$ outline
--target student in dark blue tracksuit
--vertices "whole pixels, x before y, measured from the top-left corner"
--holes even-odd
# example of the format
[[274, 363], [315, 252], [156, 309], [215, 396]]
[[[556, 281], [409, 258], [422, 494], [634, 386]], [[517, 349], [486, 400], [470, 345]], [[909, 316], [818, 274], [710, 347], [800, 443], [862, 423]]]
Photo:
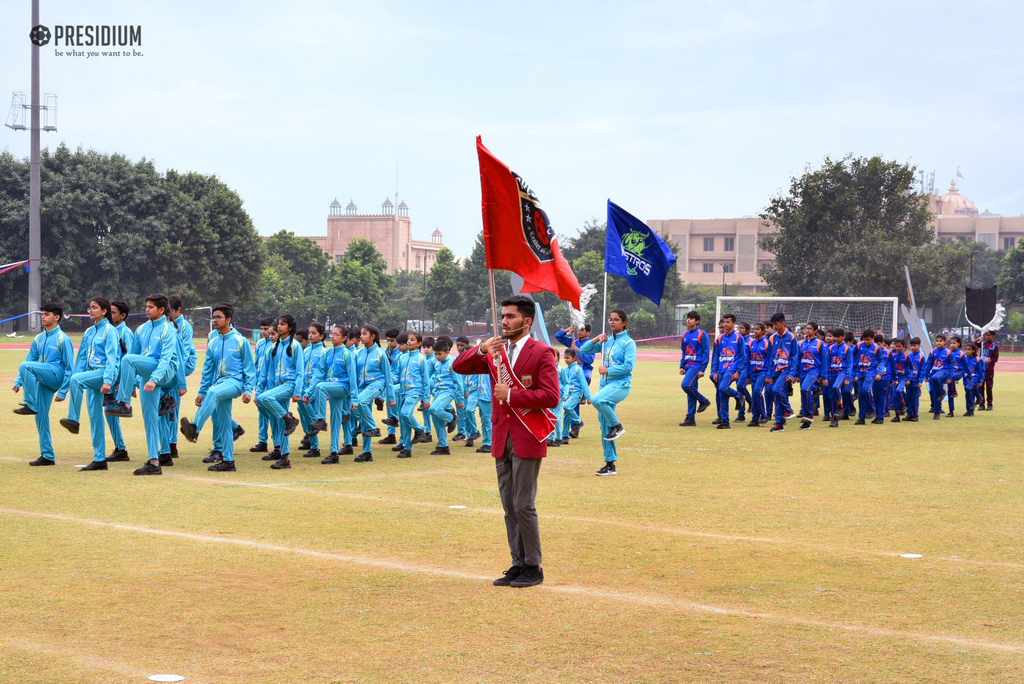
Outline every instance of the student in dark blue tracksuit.
[[913, 422], [918, 422], [921, 387], [923, 380], [922, 372], [924, 361], [920, 348], [920, 338], [915, 337], [910, 339], [910, 350], [908, 354], [908, 380], [906, 392], [906, 420]]
[[783, 432], [787, 416], [791, 416], [793, 412], [787, 396], [787, 385], [790, 381], [789, 378], [796, 376], [799, 353], [798, 343], [793, 333], [786, 328], [785, 315], [781, 312], [777, 312], [770, 317], [774, 332], [771, 338], [771, 344], [769, 350], [769, 359], [772, 384], [772, 391], [775, 401], [775, 425], [771, 428], [772, 432]]
[[769, 375], [768, 370], [769, 359], [768, 352], [770, 344], [768, 338], [765, 334], [766, 328], [763, 323], [755, 323], [753, 327], [753, 334], [747, 343], [748, 351], [748, 369], [747, 374], [751, 386], [752, 414], [752, 420], [748, 423], [748, 427], [759, 427], [767, 417], [765, 397], [765, 385]]
[[681, 346], [680, 375], [684, 376], [680, 385], [687, 397], [687, 412], [685, 420], [679, 426], [695, 426], [695, 414], [706, 409], [710, 402], [698, 391], [698, 379], [704, 376], [709, 360], [710, 352], [710, 336], [699, 327], [700, 315], [697, 311], [690, 311], [687, 315], [686, 322], [688, 330], [682, 337]]
[[861, 342], [854, 348], [854, 378], [858, 385], [859, 407], [859, 415], [855, 425], [864, 425], [869, 413], [874, 413], [873, 392], [875, 383], [881, 379], [878, 368], [883, 358], [880, 349], [874, 342], [874, 330], [866, 330], [862, 333]]
[[891, 388], [892, 368], [891, 361], [891, 352], [885, 344], [885, 339], [883, 335], [877, 333], [874, 338], [875, 344], [878, 348], [880, 357], [877, 369], [877, 377], [873, 390], [874, 409], [876, 414], [873, 424], [882, 424], [889, 411], [889, 392]]
[[729, 399], [739, 397], [740, 393], [731, 386], [747, 371], [747, 346], [735, 328], [735, 315], [727, 314], [722, 318], [725, 325], [724, 333], [714, 342], [711, 362], [712, 380], [716, 385], [720, 395], [718, 429], [730, 429]]
[[[748, 408], [752, 411], [752, 397], [747, 387], [749, 380], [749, 367], [743, 372], [737, 382], [736, 388], [740, 393], [741, 397], [737, 401], [737, 405], [738, 413], [737, 420], [741, 421], [745, 420], [745, 413]], [[749, 344], [751, 328], [749, 324], [745, 322], [741, 322], [737, 324], [737, 329], [744, 345], [749, 353]]]
[[[827, 372], [826, 379], [828, 383], [826, 387], [826, 417], [831, 421], [829, 427], [838, 427], [838, 421], [845, 418], [847, 408], [844, 399], [845, 393], [851, 384], [850, 378], [852, 374], [852, 357], [844, 340], [845, 332], [841, 329], [835, 329], [826, 335], [827, 350], [826, 355]], [[842, 411], [840, 407], [841, 402], [843, 406]]]
[[910, 372], [909, 356], [905, 350], [905, 341], [901, 338], [897, 338], [892, 341], [894, 349], [891, 356], [891, 361], [894, 385], [892, 402], [892, 406], [895, 414], [890, 422], [903, 422], [901, 417], [906, 400], [906, 394]]
[[949, 350], [945, 348], [947, 338], [940, 333], [936, 338], [935, 345], [925, 362], [922, 369], [921, 379], [928, 382], [931, 398], [931, 408], [934, 420], [939, 420], [942, 412], [942, 399], [949, 376]]
[[826, 368], [825, 354], [826, 345], [817, 335], [818, 327], [816, 323], [810, 321], [804, 328], [804, 340], [800, 342], [799, 347], [798, 375], [790, 379], [794, 381], [799, 381], [801, 390], [801, 430], [810, 429], [814, 419], [814, 390], [818, 385], [822, 373]]

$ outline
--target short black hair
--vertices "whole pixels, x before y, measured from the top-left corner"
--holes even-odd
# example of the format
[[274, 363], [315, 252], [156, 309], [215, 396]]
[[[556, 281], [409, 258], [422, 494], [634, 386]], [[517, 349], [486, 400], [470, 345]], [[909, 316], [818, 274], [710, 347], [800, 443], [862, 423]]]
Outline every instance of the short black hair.
[[400, 332], [397, 328], [388, 328], [385, 333], [385, 338], [397, 338]]
[[300, 328], [294, 331], [294, 336], [297, 338], [308, 341], [308, 328]]
[[692, 310], [687, 313], [686, 318], [695, 320], [699, 323], [701, 319], [701, 316], [699, 312], [695, 310]]
[[896, 338], [891, 342], [894, 344], [898, 344], [901, 346], [906, 346], [906, 345], [905, 341], [901, 338]]
[[736, 320], [736, 318], [734, 314], [730, 313], [727, 313], [722, 316], [723, 321], [727, 320], [731, 320], [735, 326]]
[[426, 337], [421, 339], [421, 346], [433, 348], [436, 340], [432, 337]]
[[835, 338], [840, 339], [845, 337], [845, 333], [843, 329], [841, 328], [835, 328], [832, 333]]
[[171, 310], [180, 310], [183, 304], [182, 299], [179, 295], [173, 294], [168, 297], [168, 305]]
[[848, 343], [852, 343], [855, 341], [855, 337], [852, 331], [847, 331], [844, 336], [844, 341]]
[[574, 358], [578, 357], [577, 356], [577, 352], [575, 348], [570, 347], [565, 350], [564, 353], [565, 356], [570, 356]]
[[625, 311], [620, 309], [614, 309], [611, 313], [619, 316], [620, 320], [625, 324], [628, 324], [628, 317]]
[[514, 295], [505, 299], [501, 302], [501, 307], [511, 306], [515, 306], [521, 315], [525, 318], [530, 318], [532, 323], [536, 316], [536, 305], [534, 300], [527, 295], [520, 294]]
[[940, 340], [946, 341], [946, 339], [947, 339], [945, 335], [940, 333], [936, 335], [936, 340]]
[[212, 311], [215, 312], [220, 311], [224, 315], [225, 319], [229, 320], [233, 319], [233, 308], [230, 304], [226, 303], [222, 303], [213, 307]]
[[112, 307], [116, 307], [121, 315], [126, 317], [130, 314], [130, 309], [129, 305], [125, 302], [121, 300], [113, 300], [110, 302]]
[[40, 306], [40, 311], [54, 314], [59, 317], [63, 317], [63, 307], [59, 303], [53, 302], [49, 302]]
[[147, 296], [145, 302], [152, 302], [156, 308], [163, 308], [165, 311], [165, 315], [168, 311], [169, 305], [167, 296], [161, 293], [155, 293]]
[[260, 320], [260, 327], [272, 327], [276, 325], [276, 319], [271, 317], [266, 317]]
[[785, 322], [786, 320], [785, 316], [783, 312], [777, 312], [771, 316], [770, 321], [772, 325], [778, 322]]
[[914, 337], [909, 340], [909, 344], [912, 345], [916, 344], [919, 345], [921, 344], [921, 341], [919, 337]]
[[468, 345], [470, 342], [467, 336], [459, 336], [456, 340], [457, 343], [462, 343]]
[[443, 337], [437, 339], [433, 346], [434, 352], [445, 352], [451, 350], [451, 344], [449, 340]]
[[396, 340], [399, 345], [407, 344], [410, 336], [410, 333], [405, 332], [401, 332], [396, 336]]

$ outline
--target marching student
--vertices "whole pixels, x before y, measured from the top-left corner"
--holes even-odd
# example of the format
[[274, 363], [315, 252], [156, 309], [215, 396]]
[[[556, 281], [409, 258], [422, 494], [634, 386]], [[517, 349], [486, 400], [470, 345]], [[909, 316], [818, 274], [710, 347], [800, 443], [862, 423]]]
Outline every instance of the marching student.
[[825, 418], [830, 421], [829, 428], [838, 427], [838, 423], [846, 414], [846, 406], [844, 402], [844, 393], [849, 386], [852, 373], [852, 357], [846, 347], [844, 330], [839, 328], [826, 333], [826, 383]]
[[854, 391], [856, 388], [856, 384], [853, 380], [854, 372], [854, 353], [856, 346], [855, 337], [852, 331], [846, 331], [842, 337], [842, 342], [845, 343], [845, 348], [847, 356], [847, 381], [842, 390], [842, 414], [839, 420], [849, 420], [850, 417], [856, 414], [856, 409], [854, 399]]
[[[197, 354], [194, 342], [194, 329], [191, 323], [182, 316], [182, 298], [177, 295], [170, 295], [167, 300], [170, 308], [169, 318], [174, 322], [182, 342], [184, 371], [185, 378], [190, 377], [195, 370], [197, 362]], [[180, 401], [176, 400], [174, 410], [174, 419], [170, 426], [170, 445], [172, 458], [177, 458], [177, 433], [174, 426], [179, 424]], [[184, 395], [188, 387], [179, 389], [179, 397]]]
[[816, 322], [809, 322], [804, 327], [804, 338], [799, 345], [799, 358], [797, 374], [789, 379], [793, 382], [798, 382], [801, 390], [801, 424], [799, 429], [804, 430], [810, 429], [814, 420], [814, 400], [813, 391], [818, 384], [821, 374], [826, 367], [825, 354], [825, 345], [818, 336], [818, 326]]
[[963, 382], [965, 393], [965, 399], [966, 409], [963, 417], [973, 417], [977, 392], [977, 383], [979, 370], [983, 376], [983, 367], [979, 369], [977, 364], [979, 361], [983, 362], [976, 354], [977, 348], [973, 342], [967, 342], [963, 348], [963, 358], [962, 363], [964, 370]]
[[[424, 357], [426, 363], [424, 365], [425, 379], [428, 392], [432, 397], [433, 391], [433, 374], [435, 366], [435, 362], [433, 348], [436, 340], [432, 337], [423, 337], [420, 343], [420, 352]], [[425, 432], [424, 443], [432, 443], [433, 441], [431, 425], [432, 421], [427, 409], [420, 409]]]
[[247, 339], [232, 327], [233, 309], [227, 302], [215, 306], [212, 311], [212, 321], [216, 332], [209, 338], [202, 373], [201, 382], [195, 404], [199, 409], [192, 424], [187, 417], [180, 418], [180, 430], [187, 440], [194, 443], [207, 420], [212, 418], [214, 432], [219, 436], [215, 441], [215, 447], [219, 446], [219, 459], [211, 455], [208, 470], [216, 472], [235, 472], [232, 401], [240, 396], [247, 405], [252, 398], [256, 381], [256, 369], [252, 348]]
[[687, 313], [686, 322], [687, 330], [681, 341], [681, 357], [679, 374], [683, 376], [681, 386], [687, 398], [687, 412], [684, 420], [679, 426], [695, 426], [695, 414], [704, 411], [711, 403], [698, 391], [698, 379], [704, 376], [710, 357], [710, 336], [699, 327], [700, 313], [694, 310]]
[[[753, 412], [752, 403], [752, 397], [747, 387], [749, 380], [749, 353], [748, 356], [748, 367], [742, 371], [736, 385], [736, 389], [742, 396], [736, 400], [738, 412], [737, 421], [745, 421], [745, 413], [748, 408]], [[736, 327], [743, 344], [747, 352], [749, 352], [749, 342], [751, 327], [749, 323], [743, 322], [739, 322]]]
[[724, 325], [724, 331], [714, 343], [711, 362], [712, 373], [711, 378], [717, 387], [719, 399], [718, 406], [718, 429], [730, 429], [730, 419], [729, 398], [741, 398], [740, 392], [730, 386], [746, 372], [747, 364], [747, 346], [735, 329], [735, 315], [726, 313], [721, 320]]
[[267, 416], [274, 441], [274, 450], [262, 459], [269, 460], [273, 456], [278, 457], [271, 466], [272, 469], [286, 469], [291, 467], [289, 437], [300, 423], [288, 410], [292, 397], [303, 395], [304, 379], [304, 355], [301, 345], [294, 337], [296, 326], [295, 319], [289, 313], [278, 317], [278, 339], [269, 349], [268, 356], [261, 373], [261, 382], [254, 398], [259, 412]]
[[883, 360], [882, 351], [874, 341], [875, 332], [866, 328], [862, 333], [860, 342], [854, 350], [855, 372], [854, 379], [858, 386], [859, 410], [858, 418], [854, 425], [865, 425], [868, 416], [877, 416], [878, 407], [874, 403], [874, 391], [875, 383], [881, 379], [879, 367]]
[[[484, 374], [468, 376], [476, 379], [478, 391], [478, 405], [480, 417], [481, 437], [481, 446], [476, 449], [476, 453], [492, 453], [492, 388], [490, 374]], [[570, 427], [570, 436], [574, 436], [572, 432], [575, 428], [577, 437], [580, 422]]]
[[64, 310], [58, 303], [50, 302], [39, 307], [43, 331], [34, 338], [26, 359], [19, 367], [18, 376], [13, 385], [13, 390], [16, 394], [24, 388], [24, 402], [13, 412], [19, 415], [34, 415], [39, 441], [40, 457], [30, 462], [31, 466], [54, 466], [55, 460], [50, 431], [49, 412], [52, 401], [62, 402], [69, 391], [74, 363], [74, 351], [71, 339], [58, 327]]
[[792, 415], [793, 411], [788, 398], [787, 385], [792, 377], [796, 377], [799, 354], [799, 344], [792, 332], [787, 329], [785, 315], [781, 312], [777, 312], [770, 318], [773, 331], [768, 349], [771, 390], [774, 400], [775, 423], [770, 432], [783, 432], [786, 418]]
[[[585, 379], [588, 385], [591, 381], [593, 366], [596, 354], [585, 354], [580, 351], [581, 347], [588, 341], [591, 331], [591, 323], [585, 323], [583, 327], [579, 329], [571, 327], [556, 332], [554, 339], [568, 348], [572, 348], [576, 350], [578, 360], [583, 370]], [[577, 438], [584, 423], [581, 421], [570, 427], [570, 438]]]
[[994, 368], [999, 358], [999, 346], [996, 342], [996, 332], [993, 330], [987, 330], [984, 334], [984, 340], [980, 356], [985, 365], [985, 370], [986, 374], [984, 384], [984, 389], [987, 394], [987, 408], [982, 407], [983, 402], [978, 402], [979, 410], [985, 410], [989, 411], [993, 410], [993, 398]]
[[146, 381], [140, 394], [147, 446], [148, 461], [142, 467], [134, 471], [135, 475], [162, 475], [162, 466], [174, 465], [170, 453], [169, 430], [165, 429], [160, 411], [164, 411], [164, 415], [173, 411], [173, 401], [167, 402], [185, 383], [183, 367], [180, 362], [181, 340], [173, 324], [167, 316], [168, 298], [159, 292], [146, 297], [146, 314], [148, 320], [137, 328], [140, 346], [140, 354], [127, 354], [122, 357], [117, 403], [104, 409], [107, 415], [122, 418], [132, 418], [131, 395], [138, 382]]
[[946, 344], [946, 337], [942, 334], [938, 334], [932, 351], [927, 358], [922, 369], [922, 379], [928, 381], [931, 400], [931, 408], [934, 420], [940, 420], [942, 411], [942, 400], [949, 375], [949, 350], [945, 348]]
[[876, 369], [876, 379], [873, 389], [873, 397], [875, 417], [872, 421], [873, 424], [884, 424], [884, 418], [888, 416], [892, 374], [891, 357], [891, 352], [886, 345], [884, 335], [876, 334], [873, 339], [880, 356]]
[[[580, 353], [591, 354], [602, 350], [602, 362], [598, 369], [601, 379], [598, 392], [592, 396], [591, 403], [598, 412], [603, 439], [602, 444], [604, 451], [604, 466], [594, 474], [601, 476], [617, 475], [617, 451], [615, 442], [625, 431], [616, 414], [616, 406], [627, 398], [631, 388], [631, 378], [636, 360], [636, 343], [631, 339], [627, 330], [628, 319], [624, 310], [616, 309], [609, 316], [609, 326], [613, 334], [602, 334], [586, 342], [580, 349]], [[603, 349], [601, 344], [607, 342]]]
[[[308, 329], [296, 332], [296, 338], [300, 339], [305, 338], [307, 344], [303, 344], [304, 354], [304, 387], [309, 387], [313, 381], [316, 369], [321, 365], [325, 350], [323, 344], [326, 331], [325, 327], [320, 322], [312, 322]], [[315, 406], [305, 402], [303, 396], [297, 394], [293, 398], [304, 434], [303, 442], [299, 447], [308, 449], [302, 456], [308, 458], [321, 458], [318, 435], [319, 431], [310, 426], [318, 416]], [[310, 390], [306, 390], [303, 394], [311, 394]], [[304, 336], [299, 334], [305, 332]]]
[[582, 367], [578, 360], [578, 352], [572, 348], [567, 348], [564, 353], [564, 357], [566, 364], [565, 373], [567, 381], [567, 390], [562, 408], [564, 416], [561, 438], [562, 444], [568, 444], [570, 430], [573, 425], [579, 422], [579, 407], [582, 402], [591, 403], [592, 397]]
[[892, 403], [895, 414], [890, 422], [902, 422], [901, 416], [904, 412], [903, 408], [906, 402], [907, 385], [911, 370], [909, 356], [905, 350], [905, 341], [901, 338], [896, 338], [892, 340], [893, 348], [891, 359], [893, 374], [893, 396]]
[[[261, 336], [256, 345], [254, 356], [257, 372], [257, 377], [261, 375], [264, 363], [266, 361], [268, 348], [276, 339], [277, 335], [275, 318], [265, 317], [260, 322], [260, 328]], [[258, 441], [249, 451], [253, 453], [268, 453], [268, 439], [269, 419], [262, 413], [258, 413]]]
[[[461, 401], [462, 408], [458, 408], [456, 415], [457, 415], [458, 421], [456, 434], [452, 441], [463, 441], [467, 439], [466, 426], [468, 421], [466, 416], [467, 410], [465, 407], [467, 396], [463, 395], [456, 398]], [[453, 360], [469, 346], [469, 339], [464, 336], [460, 336], [455, 341], [455, 349], [449, 351], [449, 356]], [[468, 394], [468, 389], [464, 378], [460, 378], [461, 385]]]
[[922, 368], [924, 361], [920, 348], [921, 344], [920, 338], [914, 337], [909, 340], [910, 348], [907, 355], [908, 363], [908, 371], [906, 393], [906, 420], [910, 422], [919, 422], [919, 406], [922, 381]]
[[948, 364], [949, 374], [946, 393], [948, 401], [948, 412], [947, 417], [951, 418], [955, 416], [955, 398], [958, 394], [956, 387], [956, 383], [965, 377], [965, 371], [964, 354], [961, 349], [962, 341], [959, 336], [954, 336], [948, 339], [947, 346], [949, 350], [949, 359]]
[[[475, 447], [475, 440], [480, 438], [481, 434], [477, 426], [477, 413], [479, 406], [479, 392], [480, 388], [479, 375], [469, 375], [467, 376], [460, 376], [464, 384], [465, 390], [465, 407], [464, 411], [465, 421], [465, 426], [462, 431], [466, 433], [466, 438], [465, 447]], [[460, 427], [462, 424], [462, 419], [460, 419]]]
[[565, 368], [560, 366], [561, 355], [558, 350], [552, 349], [555, 356], [555, 363], [559, 381], [559, 395], [558, 402], [553, 412], [556, 418], [556, 422], [554, 430], [548, 436], [547, 443], [548, 447], [558, 448], [563, 445], [560, 436], [564, 421], [563, 412], [564, 400], [567, 394], [568, 390], [567, 386], [568, 378], [565, 372]]
[[363, 345], [356, 357], [359, 393], [358, 397], [353, 397], [350, 409], [360, 419], [363, 442], [363, 452], [353, 460], [356, 462], [372, 462], [372, 439], [379, 430], [373, 415], [373, 401], [383, 397], [388, 407], [395, 404], [390, 361], [379, 345], [379, 330], [373, 325], [364, 325], [360, 330], [360, 341]]
[[120, 338], [111, 324], [111, 304], [106, 298], [96, 297], [90, 300], [87, 311], [93, 324], [84, 334], [80, 344], [71, 379], [68, 417], [60, 419], [60, 424], [74, 434], [78, 434], [80, 429], [79, 419], [84, 390], [90, 425], [90, 431], [94, 453], [92, 462], [81, 470], [86, 471], [107, 470], [106, 454], [105, 423], [103, 413], [103, 398], [117, 382], [121, 355]]
[[448, 407], [458, 403], [456, 398], [465, 394], [461, 378], [452, 369], [453, 359], [449, 357], [450, 343], [446, 337], [437, 338], [433, 348], [436, 365], [433, 376], [433, 398], [430, 403], [429, 412], [438, 436], [437, 447], [430, 455], [450, 455], [450, 450], [446, 435], [457, 428], [458, 419], [454, 411], [448, 411]]
[[[139, 345], [138, 338], [126, 323], [130, 313], [129, 305], [122, 300], [111, 300], [111, 324], [118, 335], [121, 354], [139, 354]], [[112, 453], [106, 458], [106, 462], [130, 462], [119, 418], [104, 415], [114, 446]], [[116, 402], [116, 395], [117, 387], [113, 386], [108, 394], [103, 396], [103, 408]], [[120, 368], [120, 358], [118, 364], [118, 375]]]
[[396, 406], [387, 406], [386, 411], [386, 416], [381, 422], [387, 426], [387, 436], [377, 442], [378, 445], [398, 445], [396, 431], [400, 425], [399, 416], [401, 401], [398, 395], [399, 389], [398, 385], [400, 381], [399, 363], [407, 349], [401, 351], [397, 338], [401, 332], [396, 328], [390, 328], [384, 333], [387, 344], [385, 352], [391, 365], [391, 375], [396, 401]]
[[748, 370], [747, 375], [751, 388], [751, 421], [746, 425], [750, 427], [760, 427], [767, 419], [765, 395], [765, 384], [768, 377], [768, 357], [769, 341], [765, 334], [766, 326], [760, 322], [754, 324], [752, 329], [753, 333], [747, 344]]
[[328, 427], [326, 417], [329, 401], [330, 407], [330, 454], [322, 460], [321, 464], [339, 464], [339, 455], [350, 455], [354, 452], [350, 444], [352, 437], [348, 413], [352, 398], [358, 396], [355, 353], [347, 344], [349, 331], [344, 326], [334, 325], [331, 331], [332, 348], [326, 349], [320, 363], [314, 371], [311, 387], [305, 387], [303, 401], [308, 404], [313, 403], [317, 412], [317, 420], [310, 424], [310, 430], [326, 431]]
[[423, 407], [430, 407], [430, 396], [427, 380], [426, 359], [420, 351], [420, 345], [423, 339], [421, 333], [409, 332], [399, 336], [400, 344], [404, 335], [407, 348], [400, 365], [401, 375], [400, 381], [401, 397], [401, 405], [399, 410], [400, 424], [400, 443], [398, 447], [398, 458], [408, 458], [412, 456], [411, 446], [425, 441], [424, 426], [417, 421], [415, 413]]

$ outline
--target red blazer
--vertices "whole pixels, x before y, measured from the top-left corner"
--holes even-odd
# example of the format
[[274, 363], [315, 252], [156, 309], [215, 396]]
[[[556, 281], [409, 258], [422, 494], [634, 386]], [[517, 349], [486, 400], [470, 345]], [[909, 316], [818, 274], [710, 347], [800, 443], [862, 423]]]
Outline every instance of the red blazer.
[[517, 377], [531, 376], [529, 389], [512, 389], [510, 398], [511, 403], [500, 404], [493, 396], [493, 387], [497, 382], [484, 355], [475, 348], [466, 350], [453, 362], [453, 371], [465, 375], [490, 374], [492, 381], [492, 456], [499, 459], [504, 455], [506, 436], [510, 435], [515, 455], [521, 458], [542, 458], [546, 456], [547, 446], [546, 441], [538, 442], [522, 423], [512, 413], [511, 406], [535, 409], [553, 409], [557, 407], [560, 393], [559, 379], [553, 349], [530, 337], [520, 351], [512, 370]]

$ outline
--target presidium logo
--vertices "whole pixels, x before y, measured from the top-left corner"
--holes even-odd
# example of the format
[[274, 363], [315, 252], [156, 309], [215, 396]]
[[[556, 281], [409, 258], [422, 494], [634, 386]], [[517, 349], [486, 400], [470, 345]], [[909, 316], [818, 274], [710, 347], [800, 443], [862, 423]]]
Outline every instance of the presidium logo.
[[641, 270], [645, 275], [650, 275], [652, 264], [647, 260], [643, 256], [649, 244], [645, 234], [636, 230], [629, 230], [631, 231], [622, 236], [621, 241], [622, 253], [627, 263], [627, 271], [629, 275], [637, 275], [637, 269]]
[[50, 30], [45, 26], [41, 25], [37, 25], [30, 31], [30, 39], [33, 44], [37, 46], [44, 46], [48, 44], [51, 38]]
[[52, 35], [48, 26], [38, 25], [30, 31], [29, 38], [34, 45], [41, 47], [50, 43], [52, 36], [55, 47], [66, 47], [72, 49], [64, 50], [54, 50], [55, 56], [95, 57], [122, 56], [143, 56], [142, 52], [135, 50], [74, 50], [75, 47], [109, 48], [114, 47], [142, 47], [142, 30], [140, 25], [55, 25]]

